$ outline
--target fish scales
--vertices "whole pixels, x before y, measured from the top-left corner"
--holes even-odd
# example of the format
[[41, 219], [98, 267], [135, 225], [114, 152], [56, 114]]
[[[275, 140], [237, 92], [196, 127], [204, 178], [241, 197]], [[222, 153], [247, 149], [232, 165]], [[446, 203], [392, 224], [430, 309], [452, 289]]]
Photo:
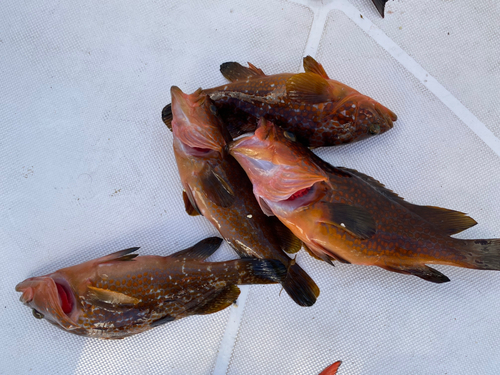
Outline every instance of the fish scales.
[[125, 250], [91, 261], [59, 270], [49, 275], [27, 279], [15, 287], [17, 291], [22, 292], [21, 301], [33, 309], [35, 317], [44, 318], [52, 324], [73, 334], [106, 339], [114, 339], [123, 338], [190, 315], [214, 313], [225, 308], [235, 301], [239, 294], [238, 284], [265, 284], [281, 282], [285, 278], [287, 270], [283, 264], [275, 260], [246, 259], [209, 263], [203, 261], [218, 248], [222, 240], [214, 237], [203, 240], [190, 248], [166, 257], [127, 255], [138, 248]]
[[231, 141], [231, 137], [217, 116], [211, 100], [203, 93], [187, 95], [174, 86], [171, 91], [173, 119], [171, 124], [174, 135], [174, 152], [185, 196], [186, 212], [193, 214], [199, 213], [209, 220], [240, 257], [246, 258], [251, 257], [263, 259], [277, 259], [289, 268], [289, 275], [283, 282], [285, 290], [299, 305], [308, 306], [313, 304], [320, 291], [310, 277], [282, 251], [296, 247], [297, 251], [302, 244], [294, 235], [275, 218], [269, 218], [262, 211], [252, 192], [252, 185], [245, 173], [233, 157], [227, 152], [227, 144]]
[[463, 213], [438, 207], [414, 205], [404, 200], [372, 178], [354, 170], [331, 166], [298, 142], [294, 142], [281, 130], [265, 120], [261, 120], [261, 125], [254, 135], [240, 139], [231, 145], [231, 152], [245, 169], [253, 184], [256, 197], [296, 235], [301, 239], [314, 256], [329, 262], [336, 260], [346, 263], [378, 266], [390, 271], [414, 275], [436, 283], [450, 281], [445, 275], [427, 266], [427, 264], [439, 264], [487, 270], [500, 270], [500, 239], [461, 240], [450, 236], [473, 226], [477, 222]]

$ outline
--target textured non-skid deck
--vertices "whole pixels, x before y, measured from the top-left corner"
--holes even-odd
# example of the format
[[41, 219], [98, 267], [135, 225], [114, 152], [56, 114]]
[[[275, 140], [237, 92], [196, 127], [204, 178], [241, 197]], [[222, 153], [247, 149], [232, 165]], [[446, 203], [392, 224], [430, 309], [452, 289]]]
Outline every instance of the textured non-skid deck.
[[[337, 264], [335, 268], [315, 260], [302, 250], [296, 259], [321, 287], [321, 295], [313, 308], [298, 307], [277, 285], [244, 287], [237, 304], [217, 314], [187, 318], [121, 341], [103, 341], [72, 336], [32, 317], [31, 312], [19, 302], [14, 287], [19, 281], [131, 246], [141, 246], [141, 254], [167, 255], [217, 233], [202, 217], [188, 217], [184, 212], [181, 189], [172, 150], [172, 135], [161, 121], [161, 109], [170, 101], [169, 86], [176, 85], [187, 92], [224, 83], [218, 67], [224, 61], [250, 62], [269, 73], [301, 71], [302, 57], [310, 53], [322, 63], [330, 76], [370, 96], [395, 111], [399, 117], [393, 130], [360, 143], [316, 151], [331, 164], [355, 168], [377, 179], [413, 203], [442, 206], [469, 213], [480, 224], [456, 236], [462, 238], [500, 238], [500, 114], [499, 25], [500, 9], [496, 1], [388, 1], [385, 19], [381, 19], [370, 0], [232, 1], [96, 1], [67, 4], [56, 1], [21, 2], [6, 0], [0, 16], [0, 240], [3, 250], [0, 268], [1, 374], [316, 374], [336, 360], [344, 361], [338, 374], [497, 374], [500, 367], [500, 273], [437, 266], [452, 282], [440, 285], [371, 267]], [[235, 259], [235, 253], [225, 244], [210, 260]]]

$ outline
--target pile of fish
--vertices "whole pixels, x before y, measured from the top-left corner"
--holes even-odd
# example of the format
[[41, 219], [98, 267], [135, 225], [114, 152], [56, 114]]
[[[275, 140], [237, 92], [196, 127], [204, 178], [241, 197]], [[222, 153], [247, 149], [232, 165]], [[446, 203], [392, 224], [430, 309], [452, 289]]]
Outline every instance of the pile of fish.
[[137, 256], [135, 247], [43, 276], [30, 278], [17, 285], [16, 290], [22, 292], [21, 301], [32, 308], [35, 317], [44, 318], [57, 327], [79, 335], [109, 339], [123, 338], [190, 315], [215, 313], [231, 305], [240, 294], [237, 285], [280, 283], [292, 300], [301, 306], [313, 306], [321, 292], [312, 278], [289, 256], [303, 248], [317, 260], [377, 266], [395, 272], [412, 275], [438, 284], [450, 280], [427, 264], [440, 264], [486, 270], [500, 270], [500, 239], [462, 240], [450, 236], [476, 225], [475, 221], [463, 213], [443, 208], [410, 204], [376, 180], [355, 170], [332, 166], [309, 149], [358, 141], [390, 130], [398, 117], [383, 105], [340, 82], [330, 79], [321, 65], [309, 56], [304, 59], [304, 73], [267, 75], [250, 63], [248, 68], [233, 62], [221, 64], [221, 73], [231, 82], [213, 89], [199, 89], [192, 94], [183, 93], [176, 85], [171, 88], [172, 103], [163, 108], [162, 118], [173, 134], [173, 147], [183, 190], [182, 195], [187, 215], [201, 215], [210, 221], [241, 259], [214, 263], [204, 262], [221, 244], [221, 238], [208, 238], [187, 249], [168, 256]]

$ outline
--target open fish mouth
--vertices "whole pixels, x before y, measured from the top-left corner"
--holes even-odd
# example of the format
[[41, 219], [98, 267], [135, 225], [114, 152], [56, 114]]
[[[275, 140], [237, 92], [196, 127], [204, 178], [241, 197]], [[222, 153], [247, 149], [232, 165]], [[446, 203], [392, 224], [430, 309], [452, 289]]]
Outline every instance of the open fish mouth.
[[59, 299], [60, 306], [63, 312], [67, 315], [71, 314], [75, 306], [75, 299], [73, 294], [67, 282], [63, 281], [64, 282], [54, 280], [58, 295]]

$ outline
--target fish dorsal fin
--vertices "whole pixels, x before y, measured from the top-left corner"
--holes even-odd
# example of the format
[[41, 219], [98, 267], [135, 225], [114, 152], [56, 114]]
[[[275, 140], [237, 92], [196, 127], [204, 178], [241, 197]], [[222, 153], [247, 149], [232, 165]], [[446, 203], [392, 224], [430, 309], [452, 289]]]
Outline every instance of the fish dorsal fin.
[[289, 78], [286, 83], [286, 89], [287, 95], [291, 100], [312, 103], [322, 103], [330, 101], [331, 95], [329, 85], [326, 79], [314, 73], [299, 73]]
[[422, 206], [413, 204], [406, 201], [401, 197], [375, 179], [355, 170], [346, 168], [338, 168], [349, 172], [362, 179], [388, 198], [392, 199], [430, 223], [435, 226], [435, 228], [447, 235], [453, 235], [469, 228], [477, 224], [475, 220], [463, 213], [458, 211], [432, 206]]
[[227, 62], [220, 65], [220, 71], [225, 78], [232, 82], [235, 82], [249, 79], [259, 77], [264, 77], [265, 75], [262, 70], [256, 67], [252, 64], [248, 63], [249, 67], [247, 68], [236, 62]]
[[341, 203], [331, 203], [323, 201], [321, 203], [321, 207], [323, 214], [320, 220], [323, 223], [333, 225], [343, 230], [360, 239], [367, 239], [372, 237], [376, 231], [376, 222], [370, 213], [364, 208]]
[[197, 307], [191, 314], [199, 314], [201, 315], [214, 313], [222, 310], [226, 308], [236, 301], [240, 293], [240, 289], [235, 285], [231, 285], [219, 291], [214, 297], [209, 299], [206, 303], [202, 305]]
[[290, 254], [297, 253], [301, 249], [302, 245], [302, 241], [297, 238], [292, 232], [292, 231], [279, 221], [279, 219], [275, 217], [270, 217], [269, 220], [273, 223], [273, 227], [278, 238], [279, 238], [281, 247], [282, 250]]
[[231, 206], [233, 203], [235, 198], [234, 193], [224, 177], [210, 167], [207, 167], [201, 172], [200, 177], [200, 182], [203, 192], [207, 197], [211, 201], [218, 206], [226, 208]]
[[306, 56], [305, 58], [304, 56], [303, 63], [304, 69], [306, 73], [313, 73], [317, 74], [326, 79], [330, 79], [329, 78], [327, 74], [322, 65], [315, 60], [315, 59], [310, 56]]
[[476, 225], [477, 223], [474, 219], [461, 212], [438, 207], [432, 206], [420, 206], [405, 202], [406, 207], [433, 225], [437, 229], [448, 235], [456, 234]]
[[169, 256], [170, 258], [185, 259], [200, 260], [204, 260], [213, 254], [220, 246], [223, 240], [218, 237], [210, 237], [200, 241], [193, 246], [189, 248], [179, 251]]
[[169, 129], [171, 132], [172, 130], [172, 124], [171, 124], [173, 117], [171, 106], [171, 104], [169, 104], [165, 106], [162, 111], [162, 119], [165, 124]]
[[136, 305], [142, 301], [137, 298], [118, 292], [107, 289], [104, 289], [91, 286], [88, 286], [89, 292], [89, 298], [92, 303], [96, 305], [130, 306]]
[[130, 254], [138, 250], [141, 247], [133, 247], [127, 249], [121, 250], [110, 254], [99, 259], [98, 260], [99, 263], [104, 263], [112, 261], [129, 261], [133, 259], [139, 255], [137, 254]]
[[190, 198], [185, 190], [183, 190], [183, 200], [185, 208], [186, 213], [191, 216], [196, 216], [201, 215], [201, 214], [197, 206], [196, 207], [196, 202]]

